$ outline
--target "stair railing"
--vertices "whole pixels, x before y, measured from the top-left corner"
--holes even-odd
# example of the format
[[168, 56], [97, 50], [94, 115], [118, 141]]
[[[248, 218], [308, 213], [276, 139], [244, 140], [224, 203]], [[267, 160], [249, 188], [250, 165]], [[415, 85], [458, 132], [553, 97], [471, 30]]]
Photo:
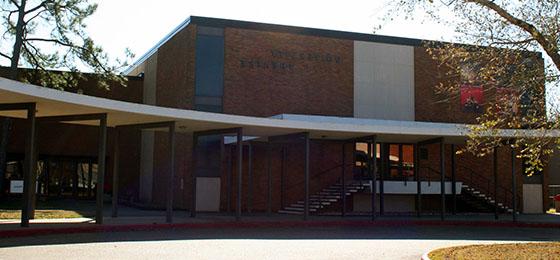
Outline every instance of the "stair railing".
[[[468, 183], [470, 186], [477, 185], [477, 187], [473, 187], [488, 195], [492, 194], [496, 202], [501, 200], [504, 204], [502, 205], [510, 207], [513, 205], [513, 193], [511, 189], [502, 185], [498, 184], [498, 191], [496, 195], [493, 188], [494, 181], [481, 174], [470, 168], [462, 165], [458, 165], [458, 167], [467, 171], [470, 179], [466, 181], [462, 179], [461, 180]], [[520, 202], [521, 202], [519, 194], [515, 194], [516, 198], [517, 209], [519, 209]], [[498, 194], [503, 194], [503, 197], [499, 199]], [[485, 186], [486, 189], [480, 188]], [[475, 179], [479, 181], [475, 182]], [[479, 184], [482, 183], [483, 185]]]
[[[427, 179], [428, 183], [428, 186], [431, 186], [432, 179], [441, 179], [441, 175], [440, 171], [433, 168], [429, 166], [420, 166], [419, 169], [424, 169], [429, 170], [424, 175], [424, 179]], [[416, 181], [420, 181], [422, 180], [422, 176], [420, 170], [418, 174], [419, 180]], [[444, 176], [444, 180], [447, 181], [449, 178], [446, 176]]]
[[[310, 184], [318, 180], [320, 181], [321, 177], [337, 169], [341, 171], [343, 166], [348, 167], [353, 165], [352, 163], [348, 163], [344, 165], [343, 164], [339, 164], [311, 175], [310, 176]], [[286, 193], [289, 193], [289, 191], [296, 188], [301, 188], [303, 184], [304, 186], [305, 180], [300, 180], [302, 181], [293, 182], [288, 184], [286, 189], [285, 190]], [[341, 180], [340, 176], [336, 178], [337, 182], [340, 182]], [[350, 171], [346, 171], [345, 175], [348, 175]]]

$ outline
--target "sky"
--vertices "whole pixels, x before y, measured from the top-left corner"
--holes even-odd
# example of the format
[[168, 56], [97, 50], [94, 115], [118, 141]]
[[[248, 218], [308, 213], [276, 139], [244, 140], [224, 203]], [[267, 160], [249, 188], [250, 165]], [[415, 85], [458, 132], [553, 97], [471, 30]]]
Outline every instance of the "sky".
[[102, 46], [111, 57], [123, 57], [125, 48], [129, 48], [138, 59], [177, 26], [191, 15], [287, 25], [366, 33], [373, 33], [375, 28], [380, 24], [384, 24], [381, 30], [375, 31], [378, 34], [434, 40], [451, 39], [454, 34], [454, 29], [428, 22], [422, 24], [418, 21], [408, 21], [401, 18], [388, 22], [382, 22], [380, 18], [387, 14], [387, 0], [368, 0], [324, 1], [302, 0], [262, 1], [239, 0], [234, 1], [202, 0], [197, 1], [181, 0], [94, 0], [98, 5], [97, 12], [86, 20], [89, 34], [97, 44]]

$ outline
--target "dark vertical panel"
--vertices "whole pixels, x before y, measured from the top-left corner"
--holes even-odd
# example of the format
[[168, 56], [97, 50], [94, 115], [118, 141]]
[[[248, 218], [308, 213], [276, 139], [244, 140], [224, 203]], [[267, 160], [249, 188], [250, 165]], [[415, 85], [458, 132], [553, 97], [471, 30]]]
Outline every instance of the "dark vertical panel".
[[70, 162], [71, 169], [72, 173], [72, 195], [73, 199], [78, 199], [78, 185], [79, 181], [78, 176], [78, 167], [77, 162]]
[[118, 216], [118, 195], [119, 169], [119, 129], [115, 127], [114, 132], [114, 145], [113, 150], [114, 148], [113, 157], [113, 173], [112, 194], [112, 217], [115, 218]]
[[99, 140], [98, 163], [97, 190], [96, 213], [96, 224], [103, 224], [103, 205], [104, 181], [106, 157], [107, 130], [107, 116], [105, 113], [100, 120], [99, 133]]
[[420, 147], [417, 143], [414, 147], [414, 169], [415, 179], [417, 182], [416, 204], [417, 217], [421, 216], [422, 207], [421, 202], [421, 186], [422, 182], [420, 176], [420, 164], [419, 151]]
[[287, 167], [287, 148], [284, 146], [282, 146], [281, 165], [281, 169], [280, 188], [280, 197], [281, 195], [280, 201], [281, 207], [282, 209], [285, 205], [285, 182]]
[[241, 220], [242, 189], [242, 176], [243, 170], [242, 166], [243, 158], [243, 130], [240, 128], [237, 133], [237, 164], [238, 168], [237, 172], [238, 176], [237, 198], [236, 213], [236, 220], [239, 221]]
[[495, 205], [494, 216], [495, 220], [498, 220], [499, 216], [498, 196], [498, 164], [498, 148], [494, 146], [493, 153], [493, 164], [494, 184], [494, 207]]
[[[371, 208], [372, 206], [371, 215], [371, 219], [375, 221], [376, 213], [376, 205], [377, 181], [377, 177], [376, 179], [377, 171], [377, 146], [376, 139], [375, 135], [372, 139], [372, 144], [368, 144], [368, 150], [373, 150], [373, 152], [368, 154], [370, 154], [371, 155], [370, 160], [370, 164], [372, 164], [371, 171], [372, 181], [372, 185], [371, 192], [372, 190], [371, 199]], [[373, 145], [373, 149], [369, 148]]]
[[224, 76], [224, 42], [223, 29], [219, 28], [205, 27], [199, 27], [196, 40], [195, 49], [195, 109], [210, 112], [222, 112]]
[[272, 187], [273, 183], [272, 181], [271, 162], [271, 143], [269, 142], [268, 141], [266, 149], [267, 165], [267, 174], [268, 184], [267, 203], [267, 213], [270, 214], [272, 213]]
[[87, 194], [88, 198], [90, 198], [92, 197], [93, 185], [92, 186], [93, 173], [92, 168], [93, 170], [93, 164], [90, 160], [90, 162], [88, 162], [88, 190]]
[[197, 183], [197, 153], [198, 139], [198, 135], [195, 133], [193, 133], [192, 152], [192, 168], [191, 195], [191, 199], [190, 216], [194, 218], [195, 216], [196, 218], [196, 201], [197, 201], [196, 197], [197, 193], [196, 189]]
[[227, 212], [231, 212], [232, 210], [231, 206], [232, 204], [233, 186], [232, 182], [233, 176], [232, 178], [233, 172], [233, 146], [231, 145], [227, 147], [228, 152], [227, 163], [227, 195], [226, 208]]
[[27, 111], [27, 140], [25, 150], [24, 180], [23, 195], [23, 201], [21, 219], [21, 227], [28, 227], [30, 218], [33, 210], [32, 205], [33, 193], [35, 192], [32, 184], [35, 179], [35, 158], [34, 158], [36, 147], [36, 104], [31, 104]]
[[457, 198], [456, 185], [456, 172], [455, 149], [455, 145], [451, 144], [451, 171], [452, 199], [452, 215], [456, 215]]
[[310, 142], [309, 133], [305, 133], [305, 170], [304, 183], [305, 187], [304, 192], [305, 196], [304, 201], [304, 220], [308, 220], [309, 214], [309, 185], [310, 179], [309, 172], [310, 146]]
[[0, 123], [2, 126], [0, 132], [0, 198], [4, 195], [2, 191], [4, 191], [4, 185], [6, 185], [4, 182], [7, 166], [7, 148], [8, 144], [11, 125], [12, 120], [9, 118], [2, 118]]
[[248, 213], [252, 213], [253, 201], [253, 171], [252, 166], [253, 168], [253, 161], [252, 163], [253, 157], [253, 148], [252, 144], [248, 141], [248, 186], [247, 205], [247, 209]]
[[441, 194], [441, 206], [440, 217], [442, 221], [445, 219], [445, 145], [443, 141], [443, 139], [440, 143], [440, 166], [441, 180], [440, 184]]
[[511, 147], [511, 167], [512, 187], [512, 218], [515, 223], [517, 220], [517, 187], [516, 183], [515, 166], [515, 149]]
[[174, 187], [175, 165], [175, 131], [176, 133], [175, 123], [172, 123], [169, 127], [168, 139], [169, 151], [169, 171], [167, 179], [166, 210], [166, 223], [172, 223], [173, 219], [173, 201]]
[[380, 173], [379, 197], [380, 203], [379, 207], [380, 211], [380, 215], [384, 215], [384, 201], [385, 203], [384, 196], [384, 176], [390, 172], [390, 153], [389, 144], [381, 144], [380, 147], [381, 149], [380, 153], [381, 161], [383, 166], [383, 170], [381, 174]]
[[346, 202], [345, 197], [346, 189], [345, 178], [346, 172], [345, 174], [346, 166], [346, 151], [345, 153], [346, 142], [342, 142], [342, 161], [341, 178], [340, 176], [342, 188], [340, 195], [341, 195], [342, 201], [341, 213], [342, 217], [345, 217], [346, 213]]

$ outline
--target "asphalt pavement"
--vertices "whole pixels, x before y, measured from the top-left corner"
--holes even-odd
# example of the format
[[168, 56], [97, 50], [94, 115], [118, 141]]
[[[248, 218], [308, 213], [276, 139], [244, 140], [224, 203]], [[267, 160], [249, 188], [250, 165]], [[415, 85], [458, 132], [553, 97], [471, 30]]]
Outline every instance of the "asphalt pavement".
[[0, 259], [179, 259], [357, 259], [362, 258], [377, 259], [419, 259], [423, 253], [438, 248], [459, 245], [475, 244], [554, 241], [560, 240], [560, 229], [552, 228], [535, 228], [440, 226], [346, 227], [251, 228], [221, 228], [169, 229], [135, 232], [115, 232], [72, 234], [0, 239]]

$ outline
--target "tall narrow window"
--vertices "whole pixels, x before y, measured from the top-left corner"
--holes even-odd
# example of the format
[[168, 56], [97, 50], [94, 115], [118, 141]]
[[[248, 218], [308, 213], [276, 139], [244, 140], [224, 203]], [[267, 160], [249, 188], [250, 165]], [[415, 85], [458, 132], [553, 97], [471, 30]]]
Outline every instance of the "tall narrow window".
[[211, 112], [223, 112], [222, 100], [223, 98], [224, 67], [224, 43], [223, 28], [218, 28], [199, 26], [197, 29], [195, 69], [195, 110]]

